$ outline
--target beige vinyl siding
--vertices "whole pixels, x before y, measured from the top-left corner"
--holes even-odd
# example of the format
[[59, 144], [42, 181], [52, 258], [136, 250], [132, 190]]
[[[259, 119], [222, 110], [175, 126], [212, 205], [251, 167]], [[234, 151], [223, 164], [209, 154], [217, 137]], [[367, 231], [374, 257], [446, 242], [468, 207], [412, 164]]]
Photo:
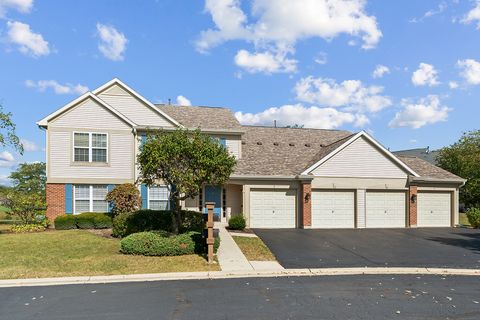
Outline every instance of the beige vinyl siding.
[[66, 182], [84, 181], [89, 178], [93, 182], [98, 179], [116, 181], [133, 181], [134, 155], [133, 149], [134, 137], [132, 133], [128, 131], [102, 131], [100, 128], [94, 131], [108, 134], [108, 163], [73, 163], [72, 147], [73, 131], [68, 129], [63, 130], [57, 129], [48, 131], [49, 140], [48, 147], [48, 180], [59, 182], [63, 180]]
[[121, 88], [117, 85], [115, 85], [99, 94], [98, 97], [117, 110], [132, 121], [138, 125], [146, 126], [167, 127], [173, 127], [172, 123], [157, 112], [153, 110], [143, 102], [139, 100]]
[[242, 214], [242, 197], [243, 189], [241, 185], [235, 185], [231, 184], [233, 185], [226, 185], [225, 190], [226, 188], [226, 204], [227, 210], [230, 209], [230, 212], [231, 216], [239, 215]]
[[360, 137], [317, 168], [312, 173], [317, 176], [333, 177], [331, 176], [342, 177], [376, 177], [381, 178], [385, 177], [402, 178], [407, 176], [406, 172], [390, 159], [382, 152], [363, 137]]
[[366, 227], [365, 216], [365, 204], [366, 190], [364, 189], [358, 189], [357, 192], [356, 202], [357, 206], [357, 228], [364, 228]]
[[62, 114], [56, 118], [49, 122], [49, 129], [53, 127], [76, 128], [92, 128], [98, 131], [103, 129], [116, 130], [128, 130], [132, 127], [121, 119], [109, 110], [100, 105], [95, 101], [90, 98], [88, 99]]
[[241, 158], [241, 136], [239, 135], [220, 135], [216, 134], [211, 136], [218, 139], [223, 138], [225, 138], [226, 147], [230, 154], [234, 155], [237, 159]]

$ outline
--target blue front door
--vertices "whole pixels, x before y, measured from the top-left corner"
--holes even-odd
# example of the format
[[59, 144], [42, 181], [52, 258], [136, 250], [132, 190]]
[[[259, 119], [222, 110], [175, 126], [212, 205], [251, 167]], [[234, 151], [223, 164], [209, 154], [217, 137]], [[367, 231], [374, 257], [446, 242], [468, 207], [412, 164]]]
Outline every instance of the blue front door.
[[[214, 220], [216, 221], [220, 221], [222, 204], [221, 201], [222, 199], [221, 194], [222, 188], [219, 186], [205, 186], [205, 194], [204, 198], [205, 198], [204, 202], [215, 202], [214, 213]], [[205, 207], [204, 212], [207, 213], [207, 212]]]

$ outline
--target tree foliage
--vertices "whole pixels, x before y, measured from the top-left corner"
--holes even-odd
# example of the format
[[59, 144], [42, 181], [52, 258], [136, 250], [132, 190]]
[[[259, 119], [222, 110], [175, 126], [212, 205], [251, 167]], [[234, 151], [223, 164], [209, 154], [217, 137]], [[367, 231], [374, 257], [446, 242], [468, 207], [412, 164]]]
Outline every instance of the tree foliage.
[[464, 203], [467, 208], [476, 207], [480, 207], [480, 130], [465, 132], [458, 141], [452, 145], [441, 149], [437, 158], [438, 165], [444, 169], [449, 171], [467, 180], [467, 181], [464, 187], [460, 189], [460, 202]]
[[121, 213], [129, 213], [133, 212], [137, 210], [141, 207], [141, 199], [140, 194], [137, 188], [134, 184], [129, 183], [125, 183], [117, 186], [106, 195], [106, 200], [112, 202], [113, 206], [112, 212], [115, 216]]
[[4, 147], [9, 146], [15, 148], [22, 155], [24, 150], [22, 144], [20, 140], [16, 134], [16, 126], [11, 119], [12, 115], [10, 112], [5, 112], [0, 104], [0, 146]]
[[21, 220], [23, 224], [29, 224], [37, 222], [36, 217], [38, 215], [43, 215], [45, 210], [45, 198], [41, 194], [35, 193], [25, 193], [15, 190], [11, 190], [7, 195], [6, 204], [11, 210], [12, 214], [13, 214]]
[[[174, 204], [174, 209], [179, 213], [180, 208], [179, 201], [197, 196], [202, 185], [221, 185], [227, 181], [236, 163], [235, 157], [229, 154], [227, 150], [215, 139], [202, 133], [198, 130], [193, 131], [178, 129], [172, 132], [159, 131], [148, 136], [147, 140], [138, 156], [138, 161], [143, 182], [150, 186], [162, 181], [170, 187], [170, 198]], [[176, 219], [178, 225], [179, 217]]]
[[16, 170], [12, 172], [9, 177], [12, 181], [13, 189], [25, 193], [36, 193], [45, 196], [46, 174], [46, 166], [44, 162], [37, 163], [24, 163], [20, 164]]

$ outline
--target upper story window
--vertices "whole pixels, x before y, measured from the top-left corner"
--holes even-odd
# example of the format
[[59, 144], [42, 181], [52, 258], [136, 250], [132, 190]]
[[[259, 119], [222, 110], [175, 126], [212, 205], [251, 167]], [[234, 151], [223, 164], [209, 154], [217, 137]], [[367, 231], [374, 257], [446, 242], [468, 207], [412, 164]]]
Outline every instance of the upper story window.
[[74, 132], [74, 162], [101, 162], [105, 163], [108, 162], [108, 139], [107, 134], [103, 133], [94, 133]]

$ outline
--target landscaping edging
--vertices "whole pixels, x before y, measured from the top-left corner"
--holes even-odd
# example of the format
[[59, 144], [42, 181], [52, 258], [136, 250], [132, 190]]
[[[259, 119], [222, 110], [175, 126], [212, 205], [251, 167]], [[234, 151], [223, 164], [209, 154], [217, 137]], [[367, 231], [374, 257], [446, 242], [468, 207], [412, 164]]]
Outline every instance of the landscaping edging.
[[332, 268], [298, 269], [243, 271], [216, 271], [194, 272], [163, 273], [157, 274], [139, 274], [119, 275], [52, 278], [14, 279], [0, 280], [0, 287], [18, 287], [41, 286], [66, 285], [75, 284], [99, 284], [129, 282], [142, 282], [157, 281], [180, 280], [206, 280], [238, 278], [281, 277], [310, 276], [330, 276], [353, 275], [439, 275], [446, 276], [450, 275], [465, 276], [480, 276], [480, 270], [476, 269], [456, 269], [434, 268], [377, 268], [365, 267], [363, 268]]

